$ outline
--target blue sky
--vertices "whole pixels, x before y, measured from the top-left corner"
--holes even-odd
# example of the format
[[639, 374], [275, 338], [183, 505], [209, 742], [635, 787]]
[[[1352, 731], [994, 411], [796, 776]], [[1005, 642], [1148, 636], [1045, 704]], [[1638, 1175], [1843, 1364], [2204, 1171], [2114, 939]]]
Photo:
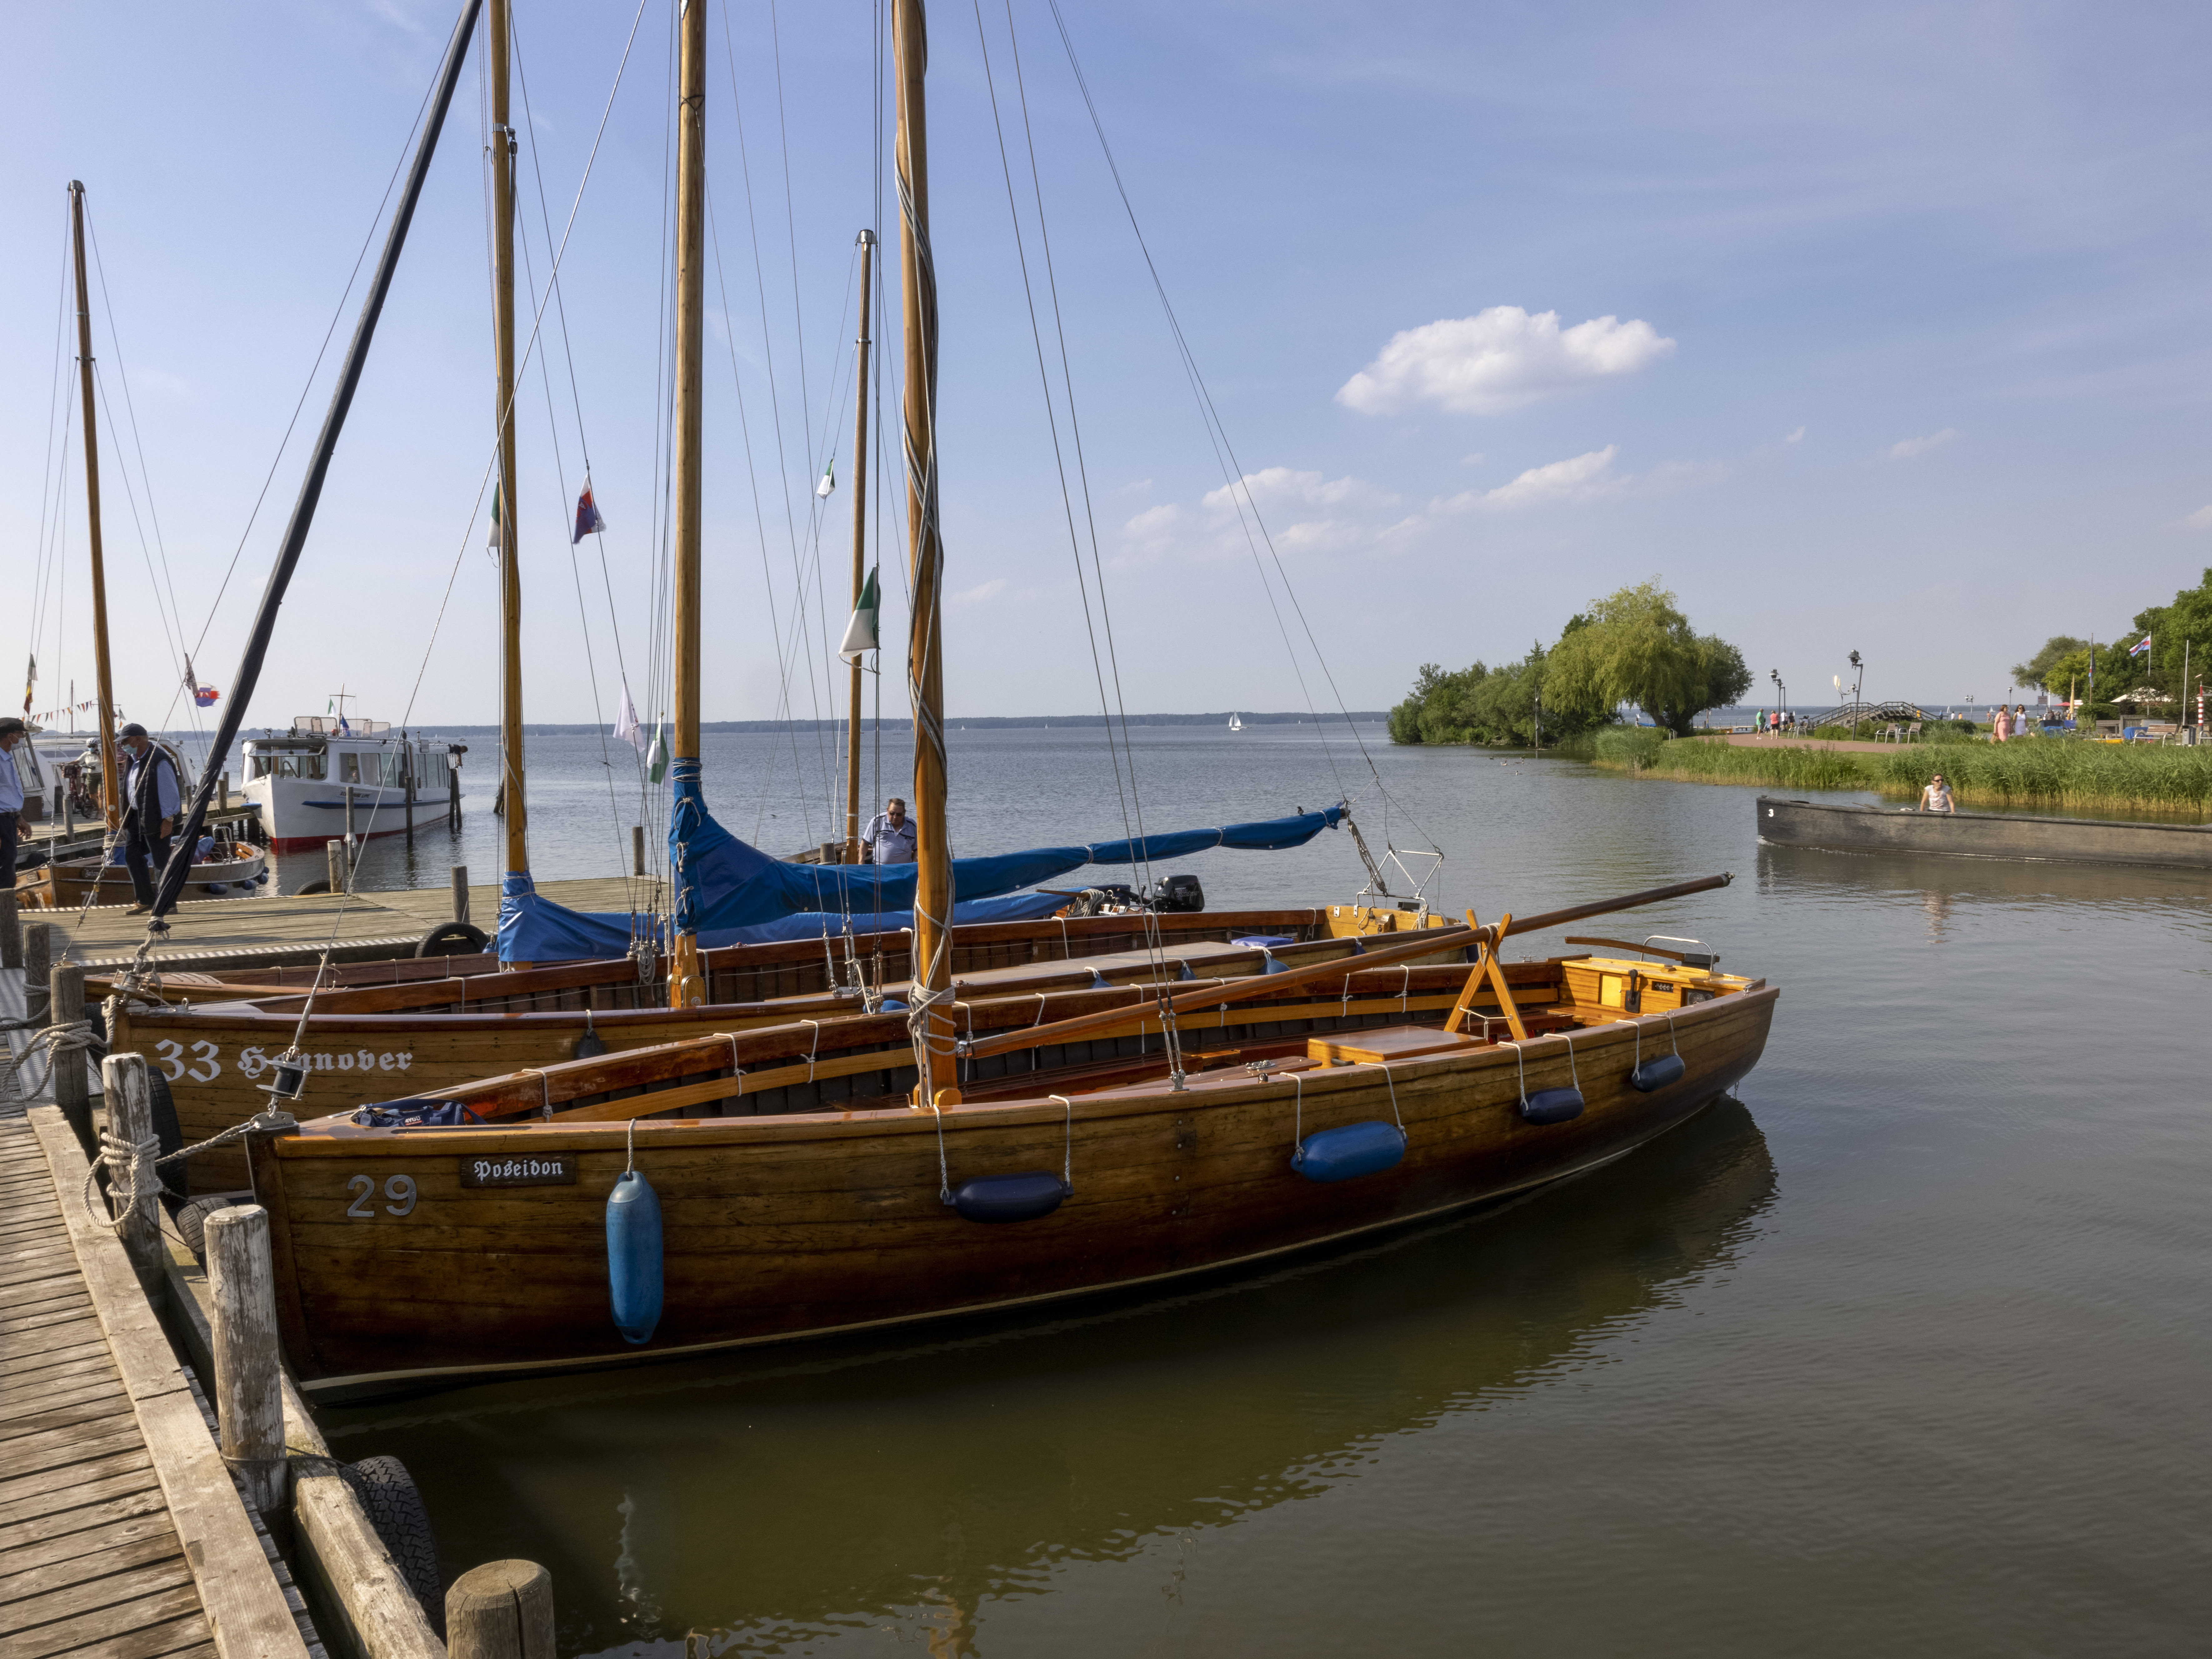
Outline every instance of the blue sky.
[[[2212, 348], [2206, 302], [2209, 11], [2184, 6], [1088, 6], [1062, 3], [1116, 161], [1242, 471], [1345, 702], [1387, 707], [1424, 662], [1516, 657], [1596, 594], [1657, 574], [1692, 616], [1812, 703], [1859, 648], [1870, 695], [1991, 700], [2046, 635], [2112, 631], [2212, 565]], [[69, 179], [87, 182], [120, 349], [96, 295], [101, 372], [119, 422], [126, 374], [145, 466], [124, 431], [131, 485], [151, 489], [182, 627], [203, 678], [226, 687], [325, 399], [335, 345], [251, 532], [246, 524], [455, 14], [418, 0], [222, 8], [38, 8], [13, 20], [17, 79], [0, 118], [9, 237], [0, 259], [0, 462], [11, 500], [9, 672], [40, 629], [40, 709], [88, 691], [80, 473], [46, 456]], [[823, 636], [842, 633], [849, 492], [809, 529], [826, 434], [848, 480], [851, 243], [877, 211], [870, 5], [715, 6], [708, 125], [720, 269], [709, 301], [707, 715], [744, 719], [826, 707]], [[1040, 304], [1047, 301], [1012, 59], [1019, 45], [1087, 475], [1127, 707], [1164, 711], [1333, 703], [1293, 614], [1289, 652], [1046, 9], [981, 9]], [[430, 724], [490, 719], [497, 653], [480, 500], [492, 416], [480, 94], [471, 60], [252, 718], [319, 710], [343, 683], [370, 715]], [[670, 0], [648, 0], [562, 271], [564, 315], [521, 397], [527, 694], [533, 720], [611, 718], [621, 672], [653, 710], [655, 425]], [[931, 189], [941, 285], [949, 704], [956, 714], [1079, 712], [1098, 704], [972, 4], [932, 14]], [[606, 103], [633, 8], [518, 3], [530, 101], [523, 214], [540, 285]], [[140, 718], [169, 707], [179, 672], [113, 451], [103, 441], [119, 699]], [[562, 525], [582, 475], [579, 415], [609, 536], [571, 555]], [[61, 587], [39, 579], [40, 505], [68, 516]]]

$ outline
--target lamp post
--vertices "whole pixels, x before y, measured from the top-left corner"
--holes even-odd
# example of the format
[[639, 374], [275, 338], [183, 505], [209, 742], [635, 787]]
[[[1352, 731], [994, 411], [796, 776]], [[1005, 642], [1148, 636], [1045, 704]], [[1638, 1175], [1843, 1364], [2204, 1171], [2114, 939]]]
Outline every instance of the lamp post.
[[1770, 669], [1770, 678], [1776, 685], [1780, 712], [1786, 720], [1788, 710], [1786, 685], [1781, 679], [1778, 670]]
[[1848, 659], [1855, 672], [1853, 697], [1855, 732], [1863, 710], [1863, 665], [1860, 652], [1855, 649], [1849, 653]]

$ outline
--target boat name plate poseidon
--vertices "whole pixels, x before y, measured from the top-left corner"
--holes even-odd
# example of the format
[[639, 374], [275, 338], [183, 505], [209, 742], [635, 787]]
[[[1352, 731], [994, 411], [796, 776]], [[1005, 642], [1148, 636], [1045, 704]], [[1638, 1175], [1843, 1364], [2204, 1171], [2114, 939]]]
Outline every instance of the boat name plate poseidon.
[[578, 1178], [574, 1157], [563, 1153], [504, 1158], [480, 1157], [465, 1158], [459, 1161], [460, 1183], [465, 1188], [478, 1188], [575, 1183]]

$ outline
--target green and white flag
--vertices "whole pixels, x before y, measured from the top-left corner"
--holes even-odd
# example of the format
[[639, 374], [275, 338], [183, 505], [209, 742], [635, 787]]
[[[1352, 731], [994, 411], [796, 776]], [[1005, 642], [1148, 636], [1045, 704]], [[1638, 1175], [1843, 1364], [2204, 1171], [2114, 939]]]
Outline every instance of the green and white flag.
[[872, 567], [839, 649], [840, 657], [849, 665], [856, 663], [864, 653], [879, 648], [878, 627], [878, 572]]
[[836, 486], [834, 472], [834, 458], [831, 459], [815, 491], [817, 497], [826, 499], [832, 494]]
[[661, 721], [657, 719], [651, 748], [647, 757], [650, 781], [656, 786], [664, 780], [667, 769], [668, 759], [662, 739]]

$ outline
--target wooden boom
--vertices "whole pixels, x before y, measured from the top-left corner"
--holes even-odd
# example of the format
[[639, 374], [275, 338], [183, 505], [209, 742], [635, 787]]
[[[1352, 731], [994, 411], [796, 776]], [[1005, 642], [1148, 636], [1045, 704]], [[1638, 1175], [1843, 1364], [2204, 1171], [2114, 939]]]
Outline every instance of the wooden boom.
[[[1361, 953], [1358, 957], [1258, 976], [1228, 986], [1188, 993], [1165, 1004], [1168, 1012], [1176, 1016], [1268, 994], [1346, 973], [1351, 964], [1360, 969], [1387, 966], [1468, 945], [1494, 946], [1501, 935], [1498, 927], [1486, 927], [1434, 929], [1415, 935], [1415, 942]], [[1732, 881], [1732, 873], [1725, 873], [1573, 907], [1515, 921], [1511, 931], [1517, 934], [1724, 886]], [[1127, 1018], [1125, 1012], [1089, 1014], [1021, 1031], [962, 1043], [958, 1051], [963, 1058], [979, 1058], [1037, 1045], [1070, 1041]]]

